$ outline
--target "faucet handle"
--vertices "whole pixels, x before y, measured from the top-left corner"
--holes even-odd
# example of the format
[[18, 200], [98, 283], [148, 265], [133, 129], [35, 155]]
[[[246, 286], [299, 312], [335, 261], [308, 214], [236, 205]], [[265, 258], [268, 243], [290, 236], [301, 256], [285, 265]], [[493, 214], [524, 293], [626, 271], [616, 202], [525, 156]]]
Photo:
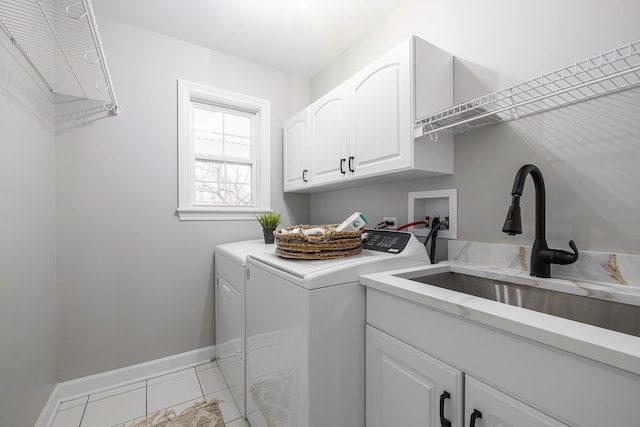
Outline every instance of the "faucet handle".
[[579, 257], [579, 252], [576, 245], [573, 240], [570, 240], [569, 245], [573, 252], [573, 253], [567, 251], [561, 250], [553, 250], [553, 259], [552, 263], [557, 264], [569, 264], [573, 263], [577, 261]]

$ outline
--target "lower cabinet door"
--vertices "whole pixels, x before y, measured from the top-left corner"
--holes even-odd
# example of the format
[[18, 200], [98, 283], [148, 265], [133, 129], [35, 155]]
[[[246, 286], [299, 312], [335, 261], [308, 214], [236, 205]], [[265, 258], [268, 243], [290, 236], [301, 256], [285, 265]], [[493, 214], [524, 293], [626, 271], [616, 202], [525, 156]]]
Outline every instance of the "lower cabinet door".
[[462, 427], [463, 412], [463, 374], [458, 370], [368, 325], [366, 331], [366, 427], [420, 426], [437, 427]]
[[465, 418], [467, 427], [520, 427], [567, 426], [526, 404], [505, 394], [498, 390], [466, 374], [465, 379]]

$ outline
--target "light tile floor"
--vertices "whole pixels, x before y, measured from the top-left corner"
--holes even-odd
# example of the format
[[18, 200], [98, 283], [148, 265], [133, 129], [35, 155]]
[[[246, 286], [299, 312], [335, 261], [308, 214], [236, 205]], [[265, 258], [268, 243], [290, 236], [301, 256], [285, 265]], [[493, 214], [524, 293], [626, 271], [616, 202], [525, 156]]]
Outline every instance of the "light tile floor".
[[249, 427], [248, 421], [243, 420], [217, 364], [212, 362], [177, 371], [169, 374], [135, 382], [125, 386], [88, 394], [80, 398], [62, 401], [50, 427], [111, 427], [124, 425], [126, 427], [149, 416], [160, 410], [171, 409], [178, 413], [198, 401], [216, 398], [222, 401], [220, 407], [226, 427]]

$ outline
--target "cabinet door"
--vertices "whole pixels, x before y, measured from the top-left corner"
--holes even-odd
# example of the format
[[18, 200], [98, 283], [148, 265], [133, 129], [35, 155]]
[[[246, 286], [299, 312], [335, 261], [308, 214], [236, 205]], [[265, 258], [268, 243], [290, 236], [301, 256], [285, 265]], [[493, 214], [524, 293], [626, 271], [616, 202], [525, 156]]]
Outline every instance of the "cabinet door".
[[441, 423], [441, 417], [450, 421], [452, 427], [462, 427], [463, 398], [462, 394], [463, 374], [456, 369], [368, 325], [366, 331], [366, 427], [417, 426], [439, 427], [447, 423]]
[[350, 163], [353, 178], [376, 175], [411, 167], [411, 151], [413, 147], [411, 77], [412, 39], [408, 40], [363, 69], [348, 81], [349, 87], [348, 93], [351, 129], [350, 134]]
[[337, 182], [348, 178], [347, 166], [349, 143], [348, 139], [346, 89], [346, 85], [342, 84], [310, 105], [310, 141], [311, 160], [313, 164], [311, 178], [313, 185], [325, 183]]
[[466, 424], [470, 427], [518, 427], [567, 426], [524, 403], [509, 396], [467, 375], [465, 379], [465, 414]]
[[309, 176], [308, 163], [309, 126], [308, 113], [308, 108], [305, 109], [283, 123], [283, 183], [284, 191], [291, 191], [301, 189], [308, 187]]

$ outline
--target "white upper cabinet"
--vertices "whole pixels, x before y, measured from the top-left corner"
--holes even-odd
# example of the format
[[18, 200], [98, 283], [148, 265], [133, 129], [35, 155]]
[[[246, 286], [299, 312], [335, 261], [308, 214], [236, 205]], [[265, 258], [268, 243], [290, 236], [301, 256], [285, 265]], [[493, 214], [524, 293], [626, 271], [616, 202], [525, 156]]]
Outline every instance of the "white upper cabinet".
[[362, 177], [385, 173], [410, 167], [413, 141], [411, 129], [407, 124], [412, 122], [411, 115], [412, 103], [410, 75], [412, 42], [407, 41], [363, 69], [348, 81], [350, 132], [350, 146], [348, 162], [349, 170], [353, 177]]
[[308, 187], [309, 175], [309, 153], [308, 149], [309, 143], [309, 128], [308, 107], [288, 120], [283, 125], [283, 151], [284, 155], [283, 162], [284, 191], [293, 191], [303, 189]]
[[[308, 164], [307, 182], [302, 185], [291, 185], [302, 178], [298, 169], [290, 170], [286, 163], [298, 155], [287, 152], [294, 148], [290, 141], [284, 143], [285, 170], [284, 191], [320, 191], [352, 185], [431, 176], [453, 173], [453, 136], [444, 134], [438, 139], [426, 137], [414, 139], [413, 125], [417, 113], [434, 112], [453, 103], [453, 60], [451, 55], [417, 37], [411, 37], [358, 72], [339, 86], [316, 101], [308, 109]], [[292, 122], [293, 118], [285, 123], [285, 136]]]
[[342, 84], [309, 106], [310, 130], [310, 145], [311, 161], [313, 165], [311, 173], [311, 182], [315, 185], [336, 182], [347, 178], [348, 137], [346, 90], [346, 85]]

